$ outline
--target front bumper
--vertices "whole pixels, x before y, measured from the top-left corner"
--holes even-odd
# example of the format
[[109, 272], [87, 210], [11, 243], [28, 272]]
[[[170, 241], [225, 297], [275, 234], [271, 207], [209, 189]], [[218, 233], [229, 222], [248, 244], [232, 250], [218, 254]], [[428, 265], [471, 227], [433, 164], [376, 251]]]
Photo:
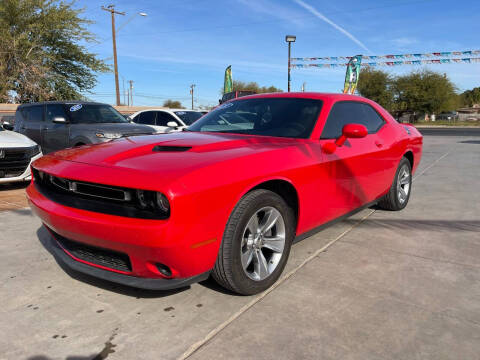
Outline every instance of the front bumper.
[[30, 162], [26, 169], [25, 170], [20, 176], [5, 178], [0, 178], [0, 183], [7, 183], [25, 181], [30, 181], [31, 179], [31, 164], [36, 160], [43, 156], [42, 152], [40, 152], [40, 153], [31, 158]]
[[[64, 263], [75, 270], [104, 279], [130, 286], [148, 289], [168, 289], [180, 287], [205, 279], [214, 265], [218, 246], [212, 242], [201, 246], [192, 244], [192, 239], [198, 241], [202, 236], [193, 237], [185, 232], [187, 228], [180, 226], [173, 226], [169, 220], [151, 220], [125, 217], [103, 214], [69, 207], [53, 202], [38, 191], [33, 180], [27, 190], [27, 196], [30, 206], [34, 212], [51, 232], [51, 236], [56, 236], [99, 249], [104, 249], [123, 254], [128, 257], [131, 266], [130, 270], [124, 271], [83, 259], [79, 259], [63, 248], [61, 241], [54, 241], [52, 252]], [[159, 270], [158, 264], [169, 266], [172, 275], [168, 277], [162, 274]]]
[[197, 282], [205, 280], [209, 277], [210, 271], [188, 278], [175, 279], [153, 278], [145, 278], [132, 276], [118, 273], [96, 267], [77, 261], [65, 252], [55, 239], [51, 233], [45, 244], [47, 248], [59, 262], [76, 271], [98, 278], [127, 286], [150, 290], [166, 290], [184, 287]]

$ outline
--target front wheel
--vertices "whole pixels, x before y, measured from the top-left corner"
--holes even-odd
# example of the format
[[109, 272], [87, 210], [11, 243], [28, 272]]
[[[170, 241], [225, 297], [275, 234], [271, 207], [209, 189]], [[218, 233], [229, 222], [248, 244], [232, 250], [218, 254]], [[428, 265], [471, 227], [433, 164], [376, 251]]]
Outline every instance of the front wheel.
[[408, 203], [411, 191], [412, 183], [411, 166], [409, 161], [407, 158], [403, 157], [399, 165], [392, 185], [388, 193], [379, 201], [378, 205], [384, 209], [396, 211], [401, 210], [406, 207], [407, 203]]
[[228, 289], [243, 295], [252, 295], [263, 291], [270, 287], [280, 276], [288, 259], [291, 245], [295, 231], [295, 218], [292, 210], [279, 195], [268, 190], [260, 189], [249, 193], [242, 198], [233, 211], [227, 224], [217, 259], [212, 275], [219, 284]]

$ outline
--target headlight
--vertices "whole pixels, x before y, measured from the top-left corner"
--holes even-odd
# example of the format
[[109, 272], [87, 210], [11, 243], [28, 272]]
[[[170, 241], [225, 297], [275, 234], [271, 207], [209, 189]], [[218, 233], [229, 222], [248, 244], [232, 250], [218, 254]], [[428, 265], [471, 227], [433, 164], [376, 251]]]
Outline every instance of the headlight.
[[124, 135], [117, 133], [96, 133], [96, 135], [98, 138], [115, 139], [121, 138]]
[[27, 152], [28, 153], [28, 157], [33, 157], [40, 153], [41, 151], [41, 149], [39, 145], [35, 145], [35, 146], [30, 147]]
[[162, 213], [166, 216], [168, 216], [170, 212], [170, 206], [169, 202], [167, 198], [164, 194], [152, 191], [142, 190], [136, 190], [137, 205], [140, 209], [145, 210]]

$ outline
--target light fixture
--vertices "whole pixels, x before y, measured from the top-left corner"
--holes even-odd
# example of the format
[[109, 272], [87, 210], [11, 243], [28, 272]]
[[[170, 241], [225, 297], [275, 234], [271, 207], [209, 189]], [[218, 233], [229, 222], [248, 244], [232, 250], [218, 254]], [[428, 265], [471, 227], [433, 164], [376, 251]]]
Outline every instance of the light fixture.
[[286, 35], [286, 39], [285, 37], [286, 42], [290, 43], [291, 42], [295, 42], [296, 40], [296, 36], [292, 35]]

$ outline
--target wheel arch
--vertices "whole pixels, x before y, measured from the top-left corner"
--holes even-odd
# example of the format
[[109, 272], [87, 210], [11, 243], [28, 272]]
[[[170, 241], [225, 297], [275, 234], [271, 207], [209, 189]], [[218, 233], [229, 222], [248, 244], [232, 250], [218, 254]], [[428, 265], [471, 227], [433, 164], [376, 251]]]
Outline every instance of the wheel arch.
[[412, 171], [414, 167], [414, 156], [413, 151], [409, 150], [407, 150], [403, 156], [404, 157], [409, 161]]
[[298, 224], [300, 209], [298, 192], [294, 185], [288, 180], [283, 178], [276, 178], [263, 181], [252, 187], [242, 195], [242, 197], [250, 192], [258, 189], [262, 189], [269, 190], [279, 195], [287, 204], [287, 205], [293, 209], [295, 217], [296, 227]]

